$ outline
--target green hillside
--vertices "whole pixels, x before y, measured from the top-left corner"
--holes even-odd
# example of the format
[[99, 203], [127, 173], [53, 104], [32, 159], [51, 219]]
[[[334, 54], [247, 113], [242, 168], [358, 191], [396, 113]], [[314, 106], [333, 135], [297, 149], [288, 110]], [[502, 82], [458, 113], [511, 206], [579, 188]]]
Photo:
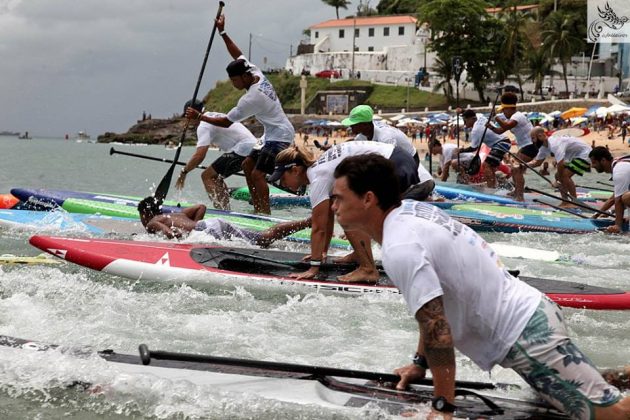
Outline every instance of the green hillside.
[[[412, 87], [378, 85], [362, 80], [347, 80], [332, 82], [326, 79], [307, 77], [308, 85], [306, 95], [307, 101], [311, 100], [318, 91], [328, 90], [332, 87], [338, 88], [351, 87], [365, 87], [370, 93], [365, 103], [377, 108], [407, 108], [407, 93], [409, 101], [409, 108], [444, 108], [448, 107], [446, 98], [442, 95], [420, 91]], [[299, 76], [293, 76], [286, 73], [266, 75], [274, 87], [285, 109], [300, 109], [300, 99]], [[218, 82], [214, 88], [208, 92], [204, 100], [208, 109], [219, 112], [227, 112], [236, 104], [243, 92], [236, 90], [228, 80]]]

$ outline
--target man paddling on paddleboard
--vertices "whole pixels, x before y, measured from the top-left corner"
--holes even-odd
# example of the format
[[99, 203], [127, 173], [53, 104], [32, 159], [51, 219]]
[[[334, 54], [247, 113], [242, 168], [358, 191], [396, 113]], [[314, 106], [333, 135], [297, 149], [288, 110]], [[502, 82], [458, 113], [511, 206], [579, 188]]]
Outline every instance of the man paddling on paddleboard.
[[[535, 158], [538, 152], [537, 147], [533, 144], [530, 133], [533, 128], [531, 123], [524, 114], [516, 110], [516, 106], [518, 99], [517, 95], [512, 92], [506, 92], [501, 97], [501, 108], [503, 116], [497, 115], [495, 120], [499, 127], [496, 127], [488, 121], [488, 129], [499, 135], [504, 133], [509, 130], [515, 136], [518, 147], [517, 157], [525, 162], [528, 162]], [[511, 174], [514, 181], [515, 188], [513, 194], [515, 200], [520, 201], [524, 201], [524, 189], [525, 185], [524, 174], [526, 167], [522, 164], [516, 162], [516, 166], [512, 166]]]
[[[470, 228], [452, 219], [440, 209], [422, 202], [401, 200], [394, 165], [375, 153], [345, 158], [336, 168], [332, 199], [332, 208], [341, 226], [347, 230], [365, 232], [382, 246], [382, 262], [388, 276], [401, 292], [409, 309], [419, 323], [420, 337], [413, 363], [395, 370], [401, 379], [396, 388], [403, 390], [411, 381], [425, 377], [427, 369], [432, 371], [434, 389], [433, 408], [449, 419], [456, 410], [455, 399], [456, 348], [483, 369], [489, 371], [495, 365], [513, 369], [547, 401], [574, 419], [627, 419], [630, 414], [630, 397], [622, 398], [619, 389], [607, 383], [589, 359], [570, 341], [561, 309], [539, 291], [510, 275], [487, 243]], [[628, 370], [618, 373], [624, 377]]]
[[241, 239], [258, 246], [267, 247], [275, 241], [283, 238], [303, 229], [310, 227], [311, 223], [311, 218], [295, 221], [283, 222], [263, 231], [254, 231], [240, 228], [224, 219], [219, 218], [203, 219], [206, 213], [206, 207], [202, 204], [184, 208], [181, 212], [173, 213], [163, 213], [159, 205], [153, 197], [147, 197], [138, 204], [138, 208], [142, 224], [149, 233], [161, 233], [170, 239], [182, 237], [192, 231], [201, 231], [212, 236], [216, 239], [223, 240]]
[[[626, 209], [630, 208], [630, 156], [625, 156], [615, 160], [609, 150], [606, 147], [600, 146], [593, 148], [589, 155], [593, 167], [599, 173], [605, 172], [612, 173], [612, 179], [614, 187], [614, 191], [611, 197], [600, 208], [601, 211], [606, 211], [614, 205], [615, 215], [615, 224], [606, 228], [609, 233], [619, 233], [623, 232], [624, 218], [624, 213]], [[596, 213], [593, 218], [599, 217], [601, 213]]]
[[259, 69], [248, 61], [237, 46], [227, 34], [224, 28], [225, 18], [222, 14], [216, 22], [216, 26], [225, 43], [228, 51], [234, 60], [228, 65], [226, 69], [234, 88], [247, 91], [239, 100], [236, 106], [223, 117], [206, 117], [193, 108], [188, 108], [186, 115], [190, 120], [196, 118], [213, 125], [224, 127], [229, 127], [235, 122], [242, 121], [254, 116], [264, 127], [263, 144], [261, 149], [255, 148], [243, 164], [255, 211], [259, 213], [270, 214], [269, 189], [266, 179], [266, 174], [271, 174], [274, 169], [274, 161], [277, 154], [293, 143], [295, 134], [294, 128], [284, 112], [282, 106], [272, 85]]
[[482, 142], [487, 145], [491, 149], [485, 160], [484, 174], [487, 186], [491, 188], [497, 188], [497, 180], [495, 172], [500, 165], [505, 155], [511, 146], [510, 141], [506, 138], [497, 134], [490, 130], [486, 130], [487, 118], [482, 116], [478, 117], [474, 110], [468, 109], [462, 113], [465, 128], [471, 129], [470, 134], [470, 139], [471, 143], [470, 147], [459, 150], [461, 154], [474, 151], [481, 146]]
[[[223, 210], [230, 210], [229, 192], [224, 180], [230, 176], [242, 170], [243, 162], [251, 152], [257, 141], [253, 134], [242, 123], [236, 122], [226, 128], [215, 126], [200, 120], [191, 120], [198, 121], [196, 150], [181, 171], [176, 183], [176, 188], [180, 190], [184, 188], [186, 175], [197, 167], [204, 159], [210, 146], [216, 146], [224, 153], [202, 172], [201, 177], [205, 189], [215, 208]], [[189, 101], [185, 104], [184, 111], [191, 107], [209, 118], [225, 118], [226, 114], [207, 112], [203, 113], [203, 103], [199, 101], [193, 104]]]
[[[545, 131], [542, 127], [534, 127], [531, 132], [531, 137], [535, 145], [539, 150], [530, 167], [534, 168], [540, 166], [548, 156], [553, 156], [557, 163], [557, 176], [560, 186], [560, 193], [564, 199], [576, 199], [577, 195], [575, 184], [571, 178], [575, 174], [582, 176], [586, 172], [590, 172], [591, 168], [591, 162], [589, 156], [592, 148], [578, 138], [566, 136], [554, 136], [548, 137]], [[571, 206], [571, 204], [561, 203], [561, 207]]]

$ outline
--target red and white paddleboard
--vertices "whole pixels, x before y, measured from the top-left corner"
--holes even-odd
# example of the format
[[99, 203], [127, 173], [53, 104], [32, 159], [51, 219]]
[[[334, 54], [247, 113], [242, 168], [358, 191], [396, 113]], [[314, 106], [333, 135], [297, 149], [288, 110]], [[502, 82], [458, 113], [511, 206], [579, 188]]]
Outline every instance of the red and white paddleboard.
[[[290, 278], [288, 274], [303, 271], [309, 267], [300, 261], [303, 254], [282, 251], [245, 248], [234, 248], [201, 244], [185, 244], [166, 242], [147, 242], [116, 240], [71, 238], [35, 235], [29, 240], [32, 245], [65, 260], [102, 272], [135, 280], [145, 280], [163, 282], [183, 282], [190, 284], [229, 286], [304, 286], [323, 292], [336, 292], [349, 294], [380, 293], [400, 294], [384, 274], [376, 285], [342, 283], [336, 280], [337, 276], [349, 272], [353, 266], [328, 263], [323, 263], [320, 269], [324, 278], [316, 280], [298, 280]], [[593, 286], [572, 282], [525, 277], [518, 278], [547, 294], [550, 298], [562, 306], [578, 308], [610, 310], [630, 310], [630, 293], [614, 289]]]

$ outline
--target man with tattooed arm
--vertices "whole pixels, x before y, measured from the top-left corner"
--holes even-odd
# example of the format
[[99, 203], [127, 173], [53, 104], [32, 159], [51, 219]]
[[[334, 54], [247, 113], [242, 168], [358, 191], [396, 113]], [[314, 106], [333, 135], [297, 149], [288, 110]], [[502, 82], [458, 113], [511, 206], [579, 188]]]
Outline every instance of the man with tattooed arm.
[[470, 228], [452, 219], [439, 209], [426, 203], [410, 200], [401, 200], [392, 163], [380, 155], [363, 154], [346, 158], [335, 168], [332, 207], [340, 225], [347, 231], [358, 230], [365, 232], [382, 246], [382, 261], [387, 274], [401, 292], [409, 309], [419, 324], [420, 337], [413, 363], [395, 370], [401, 379], [396, 388], [403, 390], [410, 382], [424, 377], [428, 368], [432, 372], [434, 387], [431, 417], [441, 415], [450, 419], [457, 409], [455, 398], [456, 348], [487, 372], [497, 365], [513, 369], [548, 402], [572, 418], [628, 419], [630, 415], [630, 397], [622, 398], [620, 390], [606, 381], [626, 387], [630, 367], [605, 374], [606, 380], [593, 364], [570, 339], [560, 308], [537, 290], [510, 275], [489, 245]]

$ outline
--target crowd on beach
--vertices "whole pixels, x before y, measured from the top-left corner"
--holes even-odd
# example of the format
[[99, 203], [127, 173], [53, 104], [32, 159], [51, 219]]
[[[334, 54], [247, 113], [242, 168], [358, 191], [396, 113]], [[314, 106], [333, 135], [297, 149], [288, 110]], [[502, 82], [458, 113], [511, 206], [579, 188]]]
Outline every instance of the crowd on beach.
[[[412, 362], [394, 371], [401, 377], [396, 387], [402, 390], [431, 371], [433, 379], [432, 415], [450, 419], [457, 410], [455, 395], [455, 348], [486, 371], [497, 365], [513, 369], [549, 403], [572, 418], [627, 419], [630, 414], [630, 397], [623, 397], [621, 390], [629, 388], [630, 367], [601, 373], [570, 339], [560, 308], [539, 291], [509, 274], [486, 242], [474, 230], [454, 220], [430, 202], [435, 185], [434, 176], [421, 165], [418, 149], [424, 140], [427, 152], [440, 157], [438, 177], [453, 171], [466, 181], [476, 176], [489, 187], [496, 187], [501, 164], [507, 166], [514, 183], [513, 198], [523, 201], [524, 173], [554, 159], [557, 183], [567, 204], [577, 197], [572, 177], [584, 175], [592, 169], [613, 174], [615, 192], [602, 207], [602, 211], [615, 207], [615, 223], [608, 231], [619, 234], [624, 228], [623, 211], [630, 206], [630, 158], [613, 158], [610, 149], [600, 145], [592, 147], [581, 137], [558, 133], [562, 123], [549, 127], [531, 121], [517, 109], [518, 98], [514, 89], [506, 89], [496, 98], [501, 107], [486, 116], [469, 109], [457, 111], [461, 125], [430, 124], [422, 128], [407, 124], [404, 131], [379, 119], [368, 105], [357, 105], [336, 128], [314, 127], [295, 133], [270, 82], [257, 67], [247, 60], [225, 30], [225, 16], [218, 17], [216, 26], [233, 60], [225, 68], [234, 87], [244, 92], [237, 105], [225, 115], [204, 109], [203, 104], [190, 101], [184, 108], [186, 118], [197, 123], [198, 148], [177, 177], [176, 188], [184, 188], [186, 176], [202, 162], [211, 144], [225, 152], [200, 175], [213, 206], [229, 211], [229, 193], [224, 179], [242, 170], [245, 174], [255, 212], [269, 214], [269, 184], [294, 193], [302, 193], [307, 186], [312, 212], [308, 219], [282, 223], [265, 232], [252, 232], [238, 228], [223, 220], [206, 220], [204, 204], [170, 215], [160, 213], [161, 200], [149, 196], [138, 205], [142, 221], [148, 231], [176, 238], [196, 229], [220, 238], [238, 237], [258, 246], [269, 246], [272, 242], [305, 227], [311, 226], [310, 253], [304, 257], [310, 269], [290, 276], [305, 280], [317, 278], [327, 257], [335, 220], [343, 229], [354, 251], [334, 262], [356, 264], [356, 270], [336, 279], [341, 282], [376, 282], [380, 276], [372, 255], [371, 241], [381, 244], [383, 269], [399, 289], [420, 331]], [[254, 116], [264, 127], [264, 136], [257, 140], [240, 122]], [[623, 129], [626, 118], [615, 118], [609, 122]], [[463, 132], [464, 138], [460, 147], [452, 142]]]

